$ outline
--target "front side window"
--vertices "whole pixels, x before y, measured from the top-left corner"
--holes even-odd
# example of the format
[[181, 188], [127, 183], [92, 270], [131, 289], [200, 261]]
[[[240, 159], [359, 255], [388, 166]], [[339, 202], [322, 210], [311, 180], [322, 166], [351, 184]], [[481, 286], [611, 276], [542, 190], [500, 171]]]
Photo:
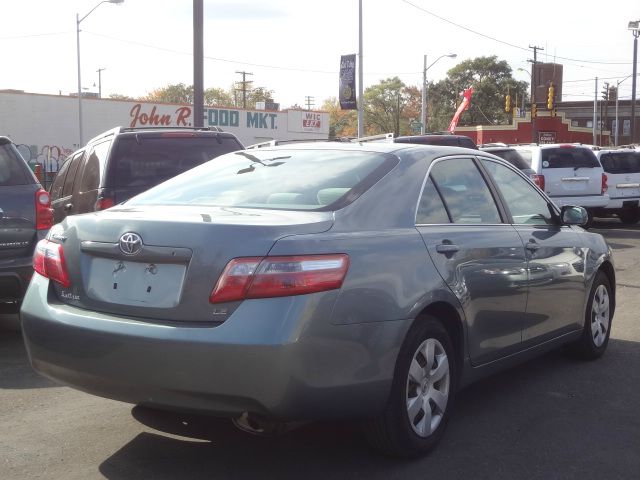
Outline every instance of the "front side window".
[[370, 152], [331, 150], [260, 149], [226, 154], [170, 180], [132, 199], [128, 205], [198, 205], [293, 210], [330, 210], [344, 206], [353, 201], [397, 164], [398, 158], [392, 155]]
[[432, 167], [431, 175], [442, 197], [454, 223], [489, 224], [496, 224], [501, 223], [500, 214], [489, 188], [476, 165], [471, 158], [456, 158], [438, 162]]
[[550, 210], [548, 203], [540, 194], [537, 188], [529, 183], [517, 173], [505, 166], [493, 161], [483, 159], [482, 162], [484, 167], [489, 171], [493, 178], [495, 183], [502, 194], [512, 215], [514, 224], [523, 224], [546, 225], [555, 223]]

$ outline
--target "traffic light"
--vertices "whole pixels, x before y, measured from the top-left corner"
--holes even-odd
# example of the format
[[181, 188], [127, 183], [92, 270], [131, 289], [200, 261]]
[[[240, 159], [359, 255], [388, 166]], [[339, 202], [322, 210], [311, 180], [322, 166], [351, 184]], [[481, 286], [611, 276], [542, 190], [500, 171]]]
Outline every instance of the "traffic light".
[[531, 118], [536, 118], [537, 116], [537, 105], [534, 103], [532, 103], [531, 106]]
[[505, 100], [505, 112], [510, 112], [511, 110], [511, 98], [509, 94], [507, 94]]
[[555, 90], [553, 84], [554, 83], [550, 83], [548, 90], [547, 109], [549, 110], [553, 110], [554, 106], [554, 100]]

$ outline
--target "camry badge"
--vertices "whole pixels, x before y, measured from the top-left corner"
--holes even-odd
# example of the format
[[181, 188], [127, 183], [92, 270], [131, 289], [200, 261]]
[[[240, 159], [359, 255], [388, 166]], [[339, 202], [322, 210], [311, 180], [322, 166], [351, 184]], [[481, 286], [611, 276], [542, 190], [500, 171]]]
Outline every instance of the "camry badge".
[[123, 234], [120, 238], [119, 243], [119, 247], [122, 252], [126, 255], [136, 255], [142, 250], [143, 244], [142, 238], [136, 233], [128, 232]]

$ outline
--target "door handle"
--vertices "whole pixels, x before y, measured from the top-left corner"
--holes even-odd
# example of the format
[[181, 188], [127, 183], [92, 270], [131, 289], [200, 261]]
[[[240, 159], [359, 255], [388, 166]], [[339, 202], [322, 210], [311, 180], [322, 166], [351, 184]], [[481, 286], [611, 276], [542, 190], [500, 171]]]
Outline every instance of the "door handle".
[[440, 244], [436, 245], [436, 250], [438, 253], [449, 254], [458, 252], [461, 249], [458, 245], [446, 243], [444, 244]]
[[65, 211], [68, 211], [72, 209], [73, 208], [73, 204], [71, 203], [67, 203], [69, 204], [65, 204], [63, 208], [64, 208]]
[[532, 252], [534, 252], [540, 249], [541, 247], [537, 243], [533, 242], [528, 242], [526, 245], [526, 249]]

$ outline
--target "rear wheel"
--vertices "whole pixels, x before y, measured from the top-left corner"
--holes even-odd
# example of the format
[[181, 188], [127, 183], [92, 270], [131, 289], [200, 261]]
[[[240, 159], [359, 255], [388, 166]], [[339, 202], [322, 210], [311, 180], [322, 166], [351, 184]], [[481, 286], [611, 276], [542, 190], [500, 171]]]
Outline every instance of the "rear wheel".
[[456, 372], [455, 355], [448, 333], [437, 319], [430, 317], [423, 317], [410, 331], [399, 354], [391, 394], [385, 411], [365, 423], [365, 433], [370, 444], [376, 449], [388, 454], [405, 457], [413, 457], [424, 454], [434, 447], [443, 435], [448, 420], [454, 397], [456, 381]]
[[628, 210], [620, 212], [618, 215], [622, 223], [627, 224], [633, 224], [637, 223], [640, 219], [640, 210], [634, 209], [636, 210]]
[[607, 347], [610, 335], [610, 330], [614, 309], [614, 299], [609, 281], [604, 273], [598, 272], [591, 289], [585, 317], [585, 323], [582, 335], [580, 339], [572, 345], [574, 352], [584, 359], [597, 359], [603, 355]]

